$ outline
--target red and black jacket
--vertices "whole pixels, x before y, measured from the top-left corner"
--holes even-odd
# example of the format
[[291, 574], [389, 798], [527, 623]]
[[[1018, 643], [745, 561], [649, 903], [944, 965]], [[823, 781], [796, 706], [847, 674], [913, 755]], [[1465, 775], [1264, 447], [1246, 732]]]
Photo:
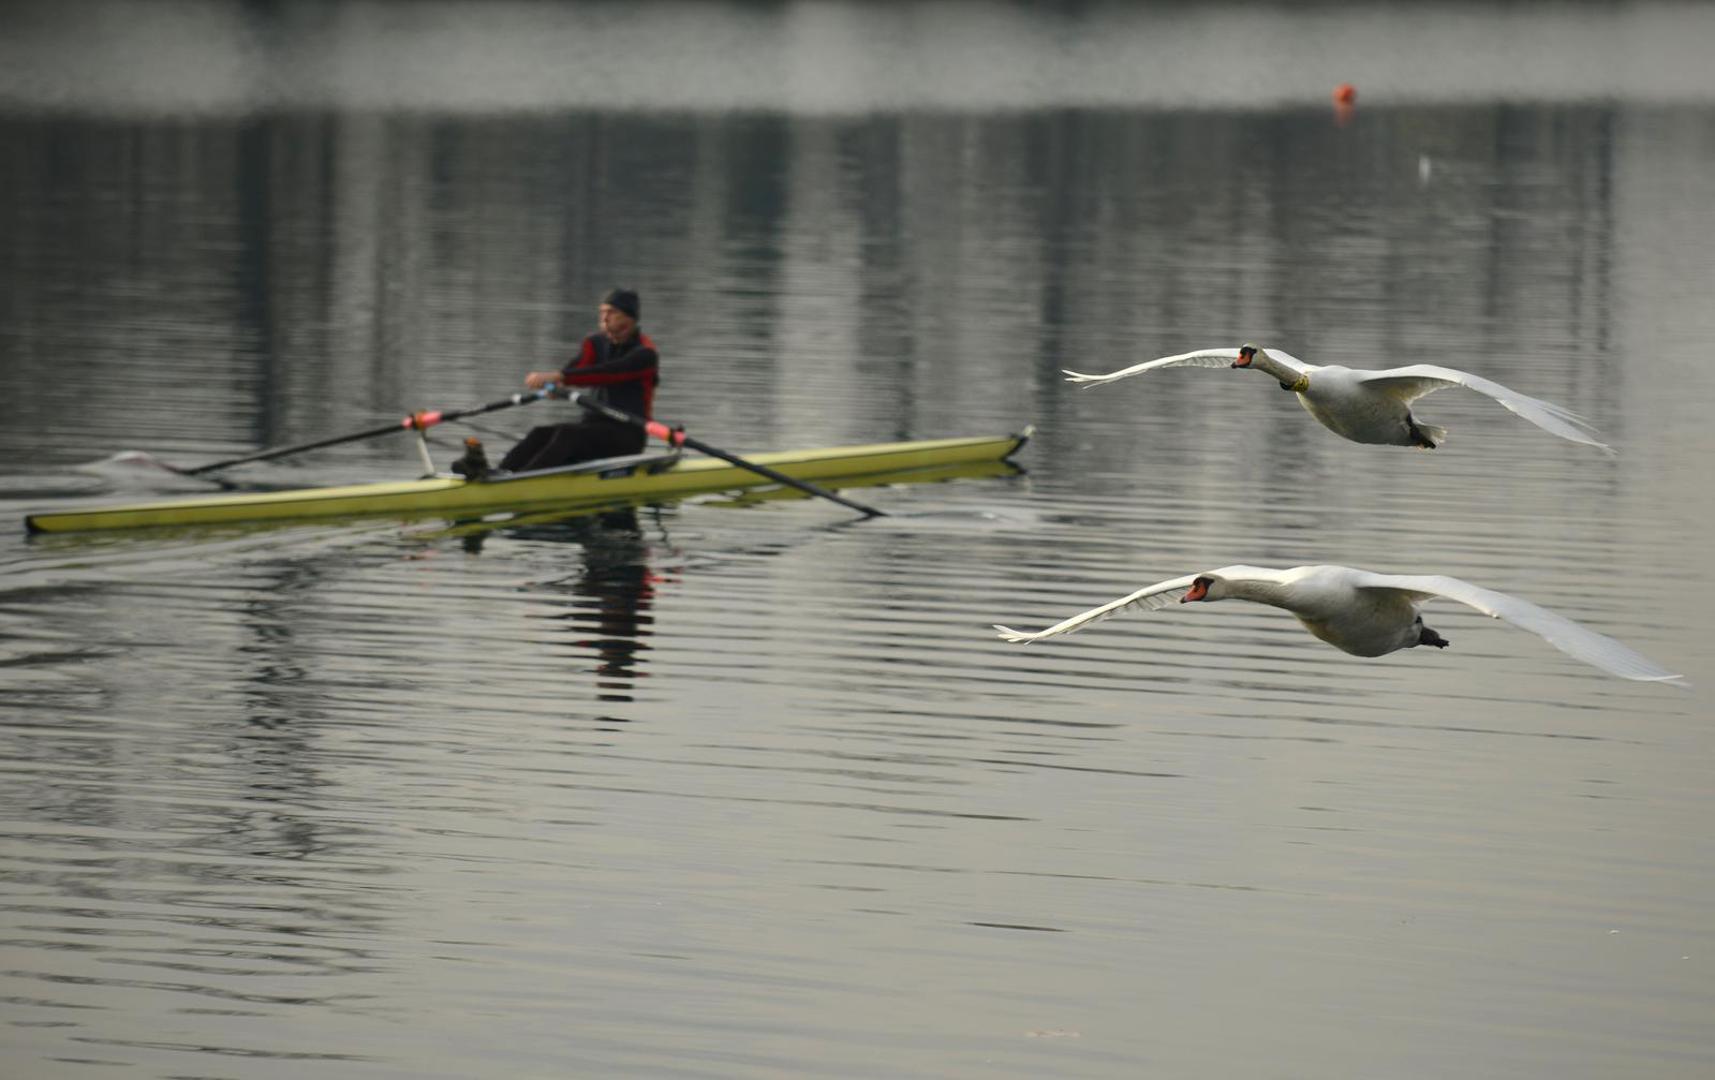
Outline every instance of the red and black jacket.
[[615, 344], [605, 334], [597, 333], [585, 338], [577, 355], [561, 369], [563, 384], [585, 390], [589, 398], [647, 419], [653, 419], [652, 408], [656, 388], [659, 382], [659, 357], [653, 341], [640, 331], [622, 343]]

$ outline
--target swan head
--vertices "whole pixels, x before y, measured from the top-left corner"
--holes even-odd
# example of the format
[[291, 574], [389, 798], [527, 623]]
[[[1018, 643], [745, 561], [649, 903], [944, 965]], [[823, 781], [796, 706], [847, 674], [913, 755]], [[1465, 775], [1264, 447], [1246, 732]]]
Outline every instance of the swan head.
[[1237, 368], [1254, 368], [1276, 377], [1282, 389], [1302, 393], [1309, 388], [1308, 376], [1283, 364], [1259, 346], [1247, 342], [1239, 348], [1238, 355], [1230, 367]]
[[1214, 594], [1218, 587], [1223, 587], [1226, 583], [1211, 575], [1201, 575], [1195, 579], [1187, 593], [1181, 598], [1180, 603], [1203, 602], [1221, 599], [1220, 595]]
[[1179, 603], [1208, 602], [1235, 599], [1286, 606], [1279, 603], [1281, 587], [1268, 577], [1272, 572], [1253, 567], [1235, 566], [1198, 575], [1181, 599]]

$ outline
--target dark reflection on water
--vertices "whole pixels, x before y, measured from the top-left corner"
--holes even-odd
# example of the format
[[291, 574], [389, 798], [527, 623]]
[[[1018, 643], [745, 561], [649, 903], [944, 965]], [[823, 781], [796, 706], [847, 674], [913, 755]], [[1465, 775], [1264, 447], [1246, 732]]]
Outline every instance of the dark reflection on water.
[[[1360, 661], [1319, 645], [1282, 613], [1233, 605], [1132, 616], [1024, 650], [993, 640], [990, 623], [1038, 626], [1151, 581], [1226, 563], [1345, 562], [1387, 571], [1451, 573], [1533, 598], [1697, 677], [1714, 580], [1705, 565], [1715, 252], [1700, 221], [1715, 195], [1710, 109], [1605, 101], [1203, 110], [1060, 107], [859, 112], [384, 111], [313, 102], [272, 111], [0, 113], [0, 515], [185, 490], [181, 479], [92, 463], [132, 447], [184, 464], [377, 426], [413, 408], [490, 401], [588, 333], [601, 289], [635, 284], [667, 360], [659, 410], [717, 445], [753, 450], [1036, 429], [1018, 474], [858, 489], [890, 516], [863, 522], [824, 502], [725, 497], [556, 520], [368, 522], [93, 538], [0, 536], [0, 1074], [41, 1075], [823, 1075], [1444, 1074], [1450, 1045], [1486, 1076], [1693, 1076], [1713, 1066], [1707, 695], [1618, 682], [1475, 612], [1436, 611], [1453, 648]], [[1230, 371], [1171, 371], [1081, 392], [1059, 376], [1249, 337], [1321, 363], [1463, 365], [1589, 416], [1620, 456], [1556, 440], [1473, 395], [1437, 394], [1419, 412], [1453, 434], [1433, 455], [1355, 446], [1326, 433], [1266, 380]], [[386, 439], [234, 471], [236, 483], [280, 488], [412, 474], [410, 448]], [[557, 406], [483, 420], [492, 448]]]
[[[656, 588], [664, 580], [650, 565], [650, 548], [635, 509], [625, 509], [577, 519], [557, 525], [519, 528], [512, 535], [538, 541], [578, 543], [583, 549], [580, 567], [573, 580], [535, 585], [535, 589], [569, 590], [575, 605], [554, 619], [564, 622], [579, 652], [593, 651], [597, 660], [594, 672], [602, 701], [630, 702], [632, 686], [641, 676], [653, 620], [651, 612]], [[659, 510], [645, 512], [657, 526], [662, 521]]]

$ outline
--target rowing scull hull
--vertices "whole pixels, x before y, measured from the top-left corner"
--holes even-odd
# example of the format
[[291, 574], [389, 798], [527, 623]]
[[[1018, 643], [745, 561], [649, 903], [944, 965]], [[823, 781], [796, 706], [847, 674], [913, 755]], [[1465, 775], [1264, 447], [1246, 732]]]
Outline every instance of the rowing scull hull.
[[[25, 525], [30, 532], [73, 532], [180, 526], [197, 526], [381, 515], [443, 515], [462, 518], [504, 511], [522, 512], [579, 505], [670, 500], [696, 494], [768, 486], [774, 481], [714, 458], [680, 457], [665, 465], [643, 461], [602, 470], [547, 471], [473, 482], [453, 476], [321, 488], [230, 494], [27, 515]], [[872, 475], [1006, 460], [1022, 446], [1027, 436], [1011, 435], [877, 444], [754, 454], [749, 459], [797, 479], [823, 483]]]

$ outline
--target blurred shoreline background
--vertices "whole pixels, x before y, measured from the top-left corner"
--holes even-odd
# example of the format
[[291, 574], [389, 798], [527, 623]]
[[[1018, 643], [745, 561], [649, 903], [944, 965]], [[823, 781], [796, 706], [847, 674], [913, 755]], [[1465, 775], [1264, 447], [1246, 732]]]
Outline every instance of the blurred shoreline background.
[[0, 18], [0, 107], [120, 115], [320, 109], [510, 112], [583, 108], [717, 112], [753, 110], [837, 114], [906, 110], [1001, 110], [1070, 107], [1252, 108], [1325, 101], [1336, 82], [1354, 83], [1363, 103], [1526, 101], [1708, 102], [1715, 90], [1706, 55], [1715, 34], [1715, 6], [1695, 3], [1378, 4], [1124, 3], [1015, 4], [994, 2], [558, 3], [517, 0], [297, 0], [230, 3], [213, 0], [10, 0]]

